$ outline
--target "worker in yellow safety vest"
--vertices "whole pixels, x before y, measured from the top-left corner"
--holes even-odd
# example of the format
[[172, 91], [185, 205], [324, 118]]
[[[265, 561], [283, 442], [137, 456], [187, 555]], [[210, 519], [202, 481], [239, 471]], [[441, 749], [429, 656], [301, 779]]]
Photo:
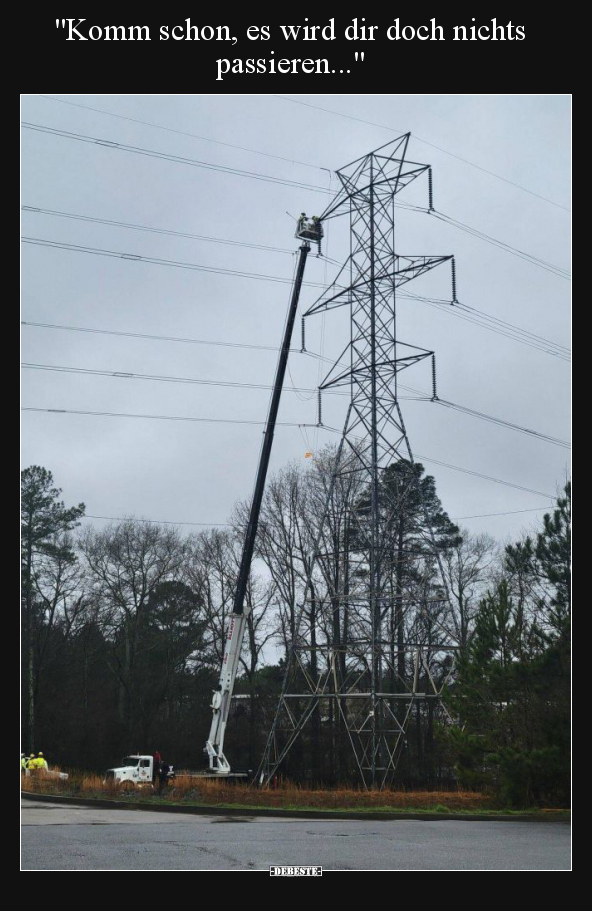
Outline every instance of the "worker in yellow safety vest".
[[48, 765], [46, 761], [42, 752], [39, 752], [36, 761], [36, 768], [40, 770], [48, 770]]
[[21, 772], [22, 772], [26, 771], [27, 767], [27, 760], [24, 753], [21, 753]]
[[31, 753], [29, 759], [28, 758], [27, 768], [30, 770], [34, 770], [36, 767], [35, 762], [36, 764], [36, 761], [34, 753]]

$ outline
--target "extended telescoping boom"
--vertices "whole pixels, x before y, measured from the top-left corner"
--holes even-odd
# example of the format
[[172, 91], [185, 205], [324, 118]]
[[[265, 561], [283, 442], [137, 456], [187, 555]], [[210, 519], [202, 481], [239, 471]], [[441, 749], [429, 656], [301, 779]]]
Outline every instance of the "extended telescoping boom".
[[231, 774], [231, 767], [223, 752], [224, 740], [230, 705], [250, 607], [245, 604], [245, 599], [258, 527], [261, 506], [277, 417], [306, 262], [310, 247], [309, 241], [317, 242], [319, 250], [323, 232], [320, 220], [316, 218], [308, 220], [304, 213], [298, 220], [296, 236], [302, 240], [283, 341], [280, 353], [265, 431], [249, 518], [244, 541], [241, 561], [234, 598], [233, 611], [228, 628], [218, 688], [214, 693], [212, 703], [213, 716], [209, 737], [204, 751], [208, 756], [210, 772], [223, 776]]

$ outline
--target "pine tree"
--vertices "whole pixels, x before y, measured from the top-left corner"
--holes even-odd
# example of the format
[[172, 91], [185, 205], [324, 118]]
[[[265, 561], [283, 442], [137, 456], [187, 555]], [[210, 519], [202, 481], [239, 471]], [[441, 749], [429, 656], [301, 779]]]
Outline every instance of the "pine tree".
[[568, 634], [571, 611], [571, 483], [567, 482], [564, 488], [564, 496], [557, 498], [557, 507], [552, 514], [544, 514], [544, 530], [538, 535], [536, 547], [536, 558], [540, 572], [548, 582], [553, 590], [548, 600], [550, 620], [555, 631], [562, 637]]
[[448, 735], [448, 745], [454, 755], [461, 780], [469, 784], [490, 783], [505, 804], [526, 806], [554, 802], [566, 806], [569, 799], [570, 693], [569, 615], [570, 611], [570, 489], [568, 484], [553, 513], [544, 517], [542, 530], [534, 540], [530, 537], [506, 548], [504, 569], [507, 575], [480, 603], [471, 640], [460, 656], [457, 676], [449, 696], [451, 704], [461, 723], [461, 730]]

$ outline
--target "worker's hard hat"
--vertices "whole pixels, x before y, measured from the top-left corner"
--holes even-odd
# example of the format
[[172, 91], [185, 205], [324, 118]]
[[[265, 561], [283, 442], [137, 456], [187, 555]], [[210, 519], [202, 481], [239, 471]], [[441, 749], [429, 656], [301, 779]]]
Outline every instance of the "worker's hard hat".
[[39, 751], [38, 756], [43, 756], [43, 754], [44, 753], [40, 752]]
[[31, 753], [30, 756], [30, 758], [35, 758], [35, 757], [34, 753]]

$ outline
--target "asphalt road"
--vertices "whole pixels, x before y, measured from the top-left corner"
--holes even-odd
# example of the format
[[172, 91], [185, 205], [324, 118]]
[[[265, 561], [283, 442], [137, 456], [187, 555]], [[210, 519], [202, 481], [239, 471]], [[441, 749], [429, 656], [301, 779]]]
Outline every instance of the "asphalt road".
[[436, 821], [340, 821], [182, 815], [140, 811], [67, 806], [22, 800], [22, 871], [98, 870], [165, 871], [185, 870], [268, 871], [270, 865], [322, 865], [325, 871], [354, 870], [473, 870], [570, 870], [570, 830], [567, 823]]

